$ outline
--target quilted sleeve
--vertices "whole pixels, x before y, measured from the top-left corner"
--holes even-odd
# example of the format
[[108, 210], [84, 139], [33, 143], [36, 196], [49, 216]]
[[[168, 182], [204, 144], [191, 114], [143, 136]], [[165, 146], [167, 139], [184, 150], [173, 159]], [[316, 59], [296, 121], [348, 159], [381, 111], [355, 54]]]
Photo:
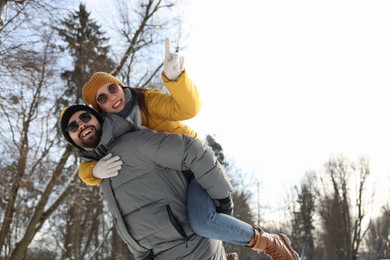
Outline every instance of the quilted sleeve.
[[188, 75], [184, 70], [183, 72], [176, 81], [169, 81], [163, 73], [162, 75], [162, 79], [170, 94], [166, 94], [157, 89], [149, 90], [145, 93], [146, 104], [150, 113], [165, 119], [174, 121], [187, 120], [197, 115], [201, 107], [201, 101], [199, 93], [195, 85], [188, 76]]
[[92, 173], [93, 169], [93, 168], [96, 164], [96, 161], [91, 161], [89, 162], [85, 161], [81, 161], [78, 174], [79, 178], [86, 184], [90, 186], [95, 186], [99, 184], [102, 180], [102, 179], [94, 177]]

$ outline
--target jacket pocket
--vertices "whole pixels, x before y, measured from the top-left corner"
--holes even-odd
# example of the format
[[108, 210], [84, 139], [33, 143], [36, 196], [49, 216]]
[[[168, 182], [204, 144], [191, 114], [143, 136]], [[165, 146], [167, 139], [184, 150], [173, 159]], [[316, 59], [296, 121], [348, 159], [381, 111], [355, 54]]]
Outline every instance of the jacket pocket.
[[169, 205], [166, 205], [167, 210], [170, 221], [174, 227], [183, 238], [185, 238], [185, 240], [188, 240], [188, 237], [186, 233], [183, 228], [177, 220], [175, 216], [173, 214], [171, 209]]

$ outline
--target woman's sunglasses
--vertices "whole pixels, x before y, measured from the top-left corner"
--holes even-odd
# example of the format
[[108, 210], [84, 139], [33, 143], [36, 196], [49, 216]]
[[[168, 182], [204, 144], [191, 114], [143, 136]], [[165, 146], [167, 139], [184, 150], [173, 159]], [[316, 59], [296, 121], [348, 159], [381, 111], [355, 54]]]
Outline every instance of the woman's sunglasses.
[[[98, 95], [96, 99], [97, 103], [102, 105], [102, 104], [106, 103], [108, 99], [107, 92], [106, 92]], [[116, 84], [112, 84], [107, 87], [108, 91], [110, 94], [114, 94], [117, 93], [119, 86]]]
[[79, 119], [73, 121], [69, 124], [68, 125], [66, 130], [70, 132], [74, 133], [78, 130], [79, 126], [78, 127], [78, 122], [81, 121], [84, 123], [88, 123], [92, 118], [91, 116], [91, 112], [85, 112], [79, 115]]

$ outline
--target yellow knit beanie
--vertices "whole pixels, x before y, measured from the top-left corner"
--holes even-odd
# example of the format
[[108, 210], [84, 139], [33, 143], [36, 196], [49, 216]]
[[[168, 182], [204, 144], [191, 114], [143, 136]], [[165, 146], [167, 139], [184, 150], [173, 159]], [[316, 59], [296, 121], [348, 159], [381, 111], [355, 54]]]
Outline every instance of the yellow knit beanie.
[[92, 76], [85, 84], [82, 89], [82, 97], [85, 103], [91, 105], [98, 111], [100, 111], [100, 109], [97, 104], [96, 99], [96, 94], [99, 89], [106, 84], [111, 83], [116, 83], [121, 86], [125, 85], [118, 79], [112, 75], [104, 72], [97, 72], [92, 75]]

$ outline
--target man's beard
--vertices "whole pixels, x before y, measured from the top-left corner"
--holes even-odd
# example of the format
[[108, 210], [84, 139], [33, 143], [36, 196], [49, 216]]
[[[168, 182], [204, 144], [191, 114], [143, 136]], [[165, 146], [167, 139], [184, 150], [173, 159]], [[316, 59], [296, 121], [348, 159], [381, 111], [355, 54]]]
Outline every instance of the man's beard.
[[89, 126], [91, 127], [95, 129], [95, 130], [91, 136], [90, 136], [86, 139], [78, 139], [76, 143], [81, 147], [84, 148], [89, 149], [93, 149], [97, 147], [100, 141], [101, 133], [101, 128], [97, 129], [93, 126]]

